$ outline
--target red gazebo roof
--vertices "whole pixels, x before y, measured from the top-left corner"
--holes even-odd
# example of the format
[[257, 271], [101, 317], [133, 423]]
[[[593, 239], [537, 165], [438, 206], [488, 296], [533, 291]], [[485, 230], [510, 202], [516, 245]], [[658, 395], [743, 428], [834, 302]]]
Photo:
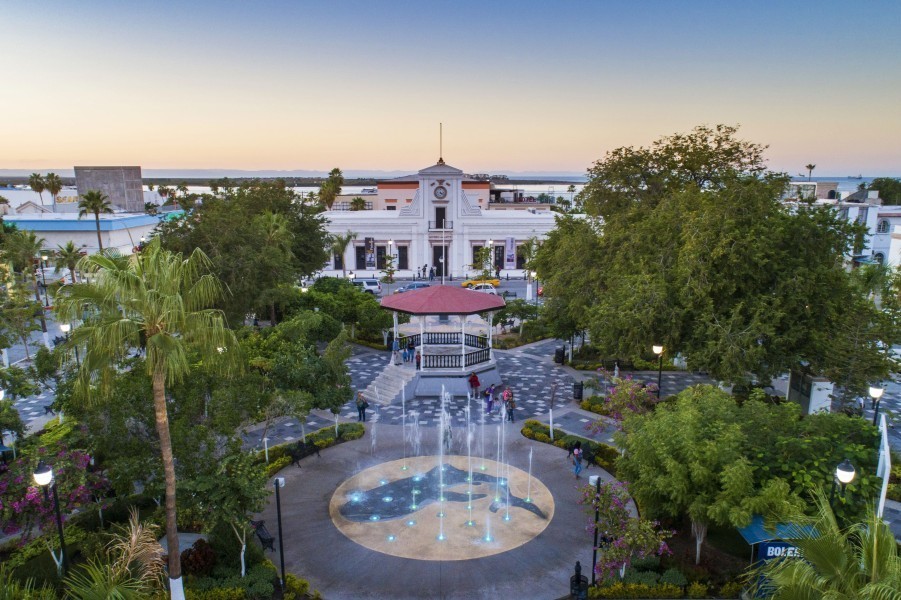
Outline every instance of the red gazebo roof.
[[381, 300], [381, 307], [391, 310], [416, 315], [470, 315], [504, 308], [506, 304], [501, 296], [468, 290], [457, 286], [438, 285], [389, 296]]

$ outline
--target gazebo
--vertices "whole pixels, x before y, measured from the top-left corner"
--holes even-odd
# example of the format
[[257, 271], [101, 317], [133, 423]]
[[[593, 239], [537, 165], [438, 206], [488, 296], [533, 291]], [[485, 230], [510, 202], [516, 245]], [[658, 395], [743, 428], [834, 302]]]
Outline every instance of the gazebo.
[[[487, 380], [500, 379], [496, 372], [492, 343], [492, 321], [493, 313], [505, 307], [505, 301], [500, 296], [464, 289], [459, 287], [438, 285], [389, 296], [381, 300], [382, 307], [393, 312], [394, 322], [394, 337], [403, 347], [412, 342], [421, 356], [418, 374], [417, 395], [435, 395], [442, 384], [451, 389], [452, 393], [465, 395], [466, 388], [465, 379], [470, 372], [485, 373], [491, 371]], [[403, 335], [398, 330], [398, 313], [406, 313], [419, 319], [419, 333]], [[469, 316], [487, 314], [487, 331], [484, 335], [474, 327], [467, 334], [467, 320]], [[455, 331], [455, 324], [450, 323], [450, 317], [455, 317], [459, 322], [459, 329]], [[437, 324], [429, 323], [429, 317], [437, 317]]]

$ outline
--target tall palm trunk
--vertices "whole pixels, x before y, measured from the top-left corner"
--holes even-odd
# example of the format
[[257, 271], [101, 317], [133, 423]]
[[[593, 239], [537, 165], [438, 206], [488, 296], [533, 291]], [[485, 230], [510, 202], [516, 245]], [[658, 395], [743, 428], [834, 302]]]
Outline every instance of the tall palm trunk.
[[[181, 572], [179, 542], [178, 538], [176, 512], [176, 481], [165, 393], [165, 376], [159, 369], [153, 376], [152, 381], [156, 426], [159, 438], [164, 471], [165, 489], [166, 536], [167, 540], [170, 588], [177, 586], [181, 589]], [[172, 589], [172, 598], [177, 597], [174, 589]]]
[[69, 267], [71, 279], [71, 284], [77, 283], [76, 278], [75, 267], [74, 265], [70, 265]]
[[40, 317], [42, 332], [46, 334], [48, 330], [47, 328], [45, 315], [44, 312], [44, 304], [41, 297], [37, 277], [34, 277], [34, 286], [35, 298], [40, 308]]
[[98, 242], [99, 251], [102, 252], [103, 248], [101, 238], [100, 229], [99, 216], [99, 212], [95, 212], [95, 216], [96, 230]]

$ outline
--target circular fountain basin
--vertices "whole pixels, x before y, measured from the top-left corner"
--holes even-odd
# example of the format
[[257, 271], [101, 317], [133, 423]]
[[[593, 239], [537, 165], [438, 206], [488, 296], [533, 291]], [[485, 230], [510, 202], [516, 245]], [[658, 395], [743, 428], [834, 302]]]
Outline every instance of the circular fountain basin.
[[544, 530], [553, 518], [554, 502], [551, 492], [535, 477], [520, 469], [477, 457], [472, 458], [473, 480], [471, 499], [470, 493], [468, 456], [444, 456], [444, 471], [438, 472], [438, 456], [425, 456], [390, 461], [366, 469], [341, 483], [330, 499], [329, 510], [333, 523], [349, 539], [369, 549], [398, 557], [434, 561], [465, 560], [499, 554], [526, 544]]

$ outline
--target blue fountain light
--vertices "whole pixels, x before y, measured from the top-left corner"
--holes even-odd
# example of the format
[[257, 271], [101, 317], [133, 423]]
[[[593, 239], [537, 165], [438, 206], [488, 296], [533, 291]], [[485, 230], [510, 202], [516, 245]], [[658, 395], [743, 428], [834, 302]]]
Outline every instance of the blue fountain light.
[[416, 521], [411, 519], [406, 522], [407, 526], [414, 526], [416, 523]]
[[381, 485], [386, 485], [388, 483], [387, 480], [382, 479], [382, 480], [379, 481], [380, 486]]
[[383, 502], [389, 503], [390, 502], [394, 499], [390, 496], [386, 496], [382, 498]]
[[396, 537], [393, 535], [388, 535], [387, 537], [387, 541], [391, 542], [395, 541]]
[[439, 541], [443, 541], [447, 538], [442, 534], [439, 534], [436, 539]]
[[380, 519], [379, 515], [373, 515], [369, 517], [369, 520], [374, 521], [376, 521], [380, 520]]

